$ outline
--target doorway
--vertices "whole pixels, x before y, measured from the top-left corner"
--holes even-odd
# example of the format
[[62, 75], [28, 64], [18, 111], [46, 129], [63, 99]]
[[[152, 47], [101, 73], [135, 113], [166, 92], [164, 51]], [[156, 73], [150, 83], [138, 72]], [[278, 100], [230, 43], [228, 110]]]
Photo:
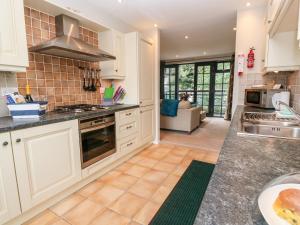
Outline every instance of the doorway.
[[213, 62], [190, 63], [177, 65], [168, 65], [163, 67], [161, 81], [161, 98], [166, 99], [180, 99], [180, 94], [184, 93], [189, 94], [189, 101], [196, 105], [203, 107], [203, 110], [207, 112], [207, 116], [214, 117], [224, 117], [227, 108], [228, 96], [228, 92], [231, 73], [231, 61], [215, 61]]

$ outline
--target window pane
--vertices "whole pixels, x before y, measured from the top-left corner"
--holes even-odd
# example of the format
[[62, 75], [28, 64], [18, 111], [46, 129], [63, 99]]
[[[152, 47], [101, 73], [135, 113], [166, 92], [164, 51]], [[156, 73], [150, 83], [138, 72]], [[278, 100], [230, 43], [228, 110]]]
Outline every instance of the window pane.
[[221, 63], [218, 63], [217, 66], [217, 70], [223, 70], [224, 69], [223, 65], [225, 64]]
[[210, 73], [210, 66], [205, 66], [204, 73]]
[[216, 78], [215, 83], [221, 84], [223, 81], [223, 73], [216, 73]]
[[204, 74], [204, 82], [205, 84], [209, 84], [210, 82], [210, 74]]
[[230, 70], [230, 62], [226, 62], [228, 63], [224, 63], [224, 70]]
[[193, 90], [194, 88], [194, 64], [187, 64], [183, 65], [180, 65], [179, 68], [179, 91], [182, 90]]
[[215, 86], [215, 90], [220, 91], [222, 91], [222, 84], [217, 84], [216, 82]]

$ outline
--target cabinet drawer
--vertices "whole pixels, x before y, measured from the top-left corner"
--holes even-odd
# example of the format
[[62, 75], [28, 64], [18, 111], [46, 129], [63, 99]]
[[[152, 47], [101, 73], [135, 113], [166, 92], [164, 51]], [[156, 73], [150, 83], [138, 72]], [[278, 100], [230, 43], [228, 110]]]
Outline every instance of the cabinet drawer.
[[120, 155], [128, 154], [136, 148], [138, 144], [138, 135], [136, 134], [131, 136], [120, 140], [117, 145], [117, 150]]
[[134, 122], [130, 122], [119, 126], [118, 129], [118, 138], [122, 138], [127, 137], [135, 133], [137, 133], [138, 129], [138, 122], [136, 121], [132, 121]]
[[135, 120], [137, 120], [138, 116], [138, 109], [129, 109], [131, 110], [127, 110], [119, 112], [119, 123], [120, 125], [125, 124], [129, 122], [131, 122]]

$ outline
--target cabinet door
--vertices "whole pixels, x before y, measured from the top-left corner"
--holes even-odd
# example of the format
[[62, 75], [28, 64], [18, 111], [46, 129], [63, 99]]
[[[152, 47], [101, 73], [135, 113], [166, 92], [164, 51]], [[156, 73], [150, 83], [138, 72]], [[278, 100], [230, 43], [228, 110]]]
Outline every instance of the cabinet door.
[[1, 13], [0, 28], [0, 70], [11, 71], [25, 71], [25, 69], [28, 65], [28, 53], [27, 48], [25, 28], [24, 11], [23, 0], [1, 0], [0, 15]]
[[2, 133], [0, 136], [0, 224], [2, 224], [17, 216], [21, 214], [20, 205], [17, 186], [15, 170], [14, 166], [13, 155], [9, 133]]
[[15, 131], [11, 133], [15, 163], [21, 203], [21, 207], [23, 212], [44, 201], [52, 197], [77, 182], [81, 179], [81, 166], [79, 140], [78, 120], [64, 122], [48, 125]]
[[114, 51], [116, 58], [114, 65], [114, 70], [117, 76], [121, 77], [124, 76], [124, 62], [123, 64], [124, 57], [123, 52], [124, 54], [124, 38], [122, 34], [115, 32], [114, 35]]
[[140, 110], [140, 145], [144, 145], [145, 144], [153, 141], [154, 133], [154, 115], [155, 117], [154, 111], [154, 107], [152, 106], [148, 106], [146, 107], [141, 107]]
[[108, 31], [102, 32], [99, 35], [99, 42], [101, 46], [101, 49], [115, 56], [117, 60], [105, 61], [101, 62], [101, 75], [102, 79], [122, 79], [125, 77], [124, 60], [124, 36], [123, 34], [116, 31], [110, 31], [112, 30]]
[[140, 106], [144, 106], [153, 105], [154, 103], [154, 49], [153, 44], [152, 44], [145, 40], [141, 39], [140, 40], [140, 72], [139, 77], [140, 75], [139, 92], [139, 96]]

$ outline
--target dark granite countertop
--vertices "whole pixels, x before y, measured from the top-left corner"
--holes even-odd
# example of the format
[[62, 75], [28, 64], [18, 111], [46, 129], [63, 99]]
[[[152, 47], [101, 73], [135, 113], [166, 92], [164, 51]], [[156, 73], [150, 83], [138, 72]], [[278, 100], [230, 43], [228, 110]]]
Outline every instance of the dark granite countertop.
[[8, 116], [6, 117], [0, 117], [0, 133], [3, 132], [11, 131], [21, 129], [38, 126], [50, 124], [65, 121], [76, 119], [79, 119], [92, 116], [98, 116], [105, 115], [119, 111], [140, 107], [137, 105], [133, 105], [121, 104], [119, 105], [115, 105], [108, 108], [110, 109], [105, 109], [94, 111], [85, 112], [79, 113], [65, 113], [49, 112], [45, 114], [45, 115], [37, 119], [11, 119], [13, 118]]
[[263, 188], [267, 183], [277, 177], [291, 172], [300, 171], [300, 140], [291, 140], [270, 138], [258, 137], [245, 137], [237, 136], [237, 128], [243, 111], [254, 111], [255, 109], [250, 107], [238, 106], [234, 116], [214, 171], [200, 208], [194, 225], [251, 225], [266, 224], [260, 214], [256, 204], [256, 199]]

